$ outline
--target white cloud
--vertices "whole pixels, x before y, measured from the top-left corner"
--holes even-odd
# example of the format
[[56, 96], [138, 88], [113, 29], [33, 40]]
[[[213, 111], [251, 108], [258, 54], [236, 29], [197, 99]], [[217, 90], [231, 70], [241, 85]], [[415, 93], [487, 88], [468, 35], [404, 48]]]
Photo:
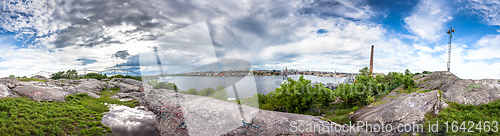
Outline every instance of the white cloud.
[[500, 54], [498, 54], [500, 51], [500, 35], [487, 35], [479, 40], [476, 45], [477, 49], [469, 50], [467, 51], [467, 55], [465, 59], [470, 60], [477, 60], [492, 59], [496, 59], [500, 58]]
[[444, 31], [446, 27], [443, 25], [447, 22], [453, 19], [450, 15], [451, 15], [450, 11], [447, 9], [445, 4], [440, 1], [426, 0], [422, 0], [415, 8], [413, 12], [412, 12], [410, 16], [405, 18], [404, 21], [406, 24], [406, 28], [412, 33], [416, 35], [422, 39], [427, 40], [433, 42], [439, 39], [443, 35], [445, 35]]
[[[28, 76], [42, 70], [50, 72], [55, 72], [60, 70], [77, 69], [90, 68], [88, 69], [100, 70], [105, 69], [124, 62], [124, 60], [111, 57], [113, 53], [122, 50], [129, 50], [129, 53], [134, 55], [144, 51], [144, 48], [140, 48], [133, 43], [128, 44], [117, 44], [101, 48], [90, 48], [68, 47], [57, 49], [16, 49], [16, 46], [6, 44], [0, 45], [1, 50], [0, 51], [0, 68], [2, 72], [0, 72], [0, 77], [4, 77], [13, 74], [20, 76]], [[98, 61], [97, 62], [83, 66], [81, 61], [76, 61], [76, 59], [90, 58]], [[48, 51], [50, 50], [55, 52]]]
[[493, 25], [500, 25], [500, 1], [496, 0], [470, 0], [468, 7], [486, 23], [484, 24]]

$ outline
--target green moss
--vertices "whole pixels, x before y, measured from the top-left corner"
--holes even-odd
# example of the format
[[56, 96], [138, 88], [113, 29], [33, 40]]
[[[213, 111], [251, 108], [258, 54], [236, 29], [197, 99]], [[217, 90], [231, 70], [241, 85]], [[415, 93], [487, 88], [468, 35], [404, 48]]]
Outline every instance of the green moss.
[[469, 91], [471, 91], [475, 89], [478, 89], [479, 87], [479, 85], [477, 84], [471, 84], [471, 86], [470, 84], [466, 90]]
[[441, 97], [443, 93], [441, 92], [443, 91], [438, 90], [439, 95], [439, 99], [443, 99]]
[[376, 106], [386, 103], [388, 101], [382, 101], [380, 102], [376, 102], [371, 105]]
[[429, 92], [434, 90], [431, 89], [427, 89], [429, 90], [419, 91], [417, 92], [419, 93], [424, 93]]
[[25, 82], [35, 81], [42, 82], [48, 82], [45, 80], [30, 78], [24, 78], [22, 79], [17, 79], [18, 81]]
[[350, 120], [351, 121], [353, 121], [349, 118], [347, 118], [345, 117], [352, 113], [353, 113], [357, 110], [362, 108], [356, 106], [352, 107], [348, 106], [345, 106], [341, 104], [333, 104], [332, 107], [335, 107], [334, 110], [327, 110], [331, 112], [326, 112], [325, 117], [326, 119], [330, 120], [339, 124], [348, 124]]
[[127, 101], [123, 102], [109, 97], [120, 89], [116, 89], [111, 91], [103, 91], [101, 98], [98, 99], [90, 97], [86, 94], [82, 94], [70, 95], [66, 97], [64, 102], [37, 102], [25, 97], [9, 98], [0, 99], [0, 135], [72, 135], [76, 134], [81, 135], [109, 135], [113, 132], [108, 127], [103, 125], [100, 121], [103, 117], [102, 113], [110, 111], [109, 109], [104, 103], [124, 105], [131, 107], [134, 107], [138, 105], [138, 101]]
[[406, 93], [407, 94], [412, 93], [416, 91], [422, 89], [420, 88], [409, 88], [405, 89], [402, 89], [398, 91], [401, 93]]
[[[446, 122], [448, 122], [448, 132], [446, 132], [446, 135], [499, 135], [499, 132], [491, 132], [498, 127], [498, 121], [500, 121], [500, 100], [488, 103], [479, 106], [469, 105], [463, 105], [453, 102], [447, 102], [450, 106], [441, 110], [439, 114], [437, 115], [430, 113], [425, 115], [426, 119], [424, 126], [428, 126], [430, 124], [434, 124], [438, 123], [439, 129], [440, 131], [445, 132], [446, 130]], [[451, 126], [454, 121], [456, 121], [455, 125], [457, 125], [459, 129], [455, 132], [452, 131], [452, 126]], [[485, 124], [486, 120], [489, 122], [490, 132], [485, 132]], [[476, 127], [480, 127], [482, 131], [480, 132]], [[429, 135], [435, 135], [437, 134], [431, 133], [426, 133]], [[469, 120], [473, 122], [474, 126], [473, 127], [471, 122], [469, 125]], [[466, 128], [465, 132], [459, 128]], [[481, 122], [481, 126], [477, 126], [479, 122]], [[466, 132], [470, 130], [475, 132]], [[491, 122], [495, 121], [496, 125]], [[463, 122], [465, 122], [463, 126], [462, 125]], [[425, 132], [429, 132], [426, 129]], [[423, 127], [427, 129], [429, 128]]]

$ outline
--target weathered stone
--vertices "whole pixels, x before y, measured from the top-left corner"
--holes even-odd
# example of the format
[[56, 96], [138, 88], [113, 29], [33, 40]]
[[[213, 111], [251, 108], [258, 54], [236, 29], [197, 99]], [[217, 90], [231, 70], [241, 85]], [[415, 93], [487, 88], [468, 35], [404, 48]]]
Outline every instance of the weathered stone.
[[70, 93], [64, 91], [62, 87], [60, 87], [52, 85], [39, 82], [25, 82], [21, 84], [23, 85], [22, 86], [18, 86], [14, 89], [13, 90], [18, 92], [21, 95], [32, 99], [36, 101], [63, 101], [66, 96], [70, 94]]
[[119, 99], [124, 98], [132, 98], [136, 100], [140, 100], [144, 98], [141, 98], [146, 94], [137, 92], [132, 92], [130, 93], [117, 93], [115, 94]]
[[16, 93], [11, 91], [6, 85], [2, 84], [0, 84], [0, 99], [7, 97], [19, 97]]
[[143, 82], [137, 80], [125, 78], [114, 78], [110, 80], [110, 84], [117, 85], [121, 83], [124, 83], [133, 86], [137, 87], [139, 88], [135, 88], [125, 87], [126, 86], [118, 87], [123, 89], [123, 91], [119, 91], [125, 93], [129, 91], [145, 92], [147, 93], [154, 89], [153, 88], [153, 87]]
[[475, 105], [479, 105], [490, 102], [495, 101], [500, 99], [500, 84], [497, 79], [491, 79], [475, 80], [467, 79], [459, 80], [456, 76], [449, 72], [443, 71], [437, 71], [419, 80], [423, 81], [418, 84], [419, 87], [424, 88], [421, 90], [433, 89], [437, 89], [442, 90], [443, 94], [442, 98], [446, 100], [456, 102], [460, 104], [468, 105], [470, 104]]
[[78, 85], [77, 84], [76, 88], [78, 92], [91, 92], [96, 94], [100, 94], [103, 89], [104, 87], [105, 89], [106, 84], [102, 82], [95, 79], [82, 79], [78, 82], [82, 83]]
[[[148, 109], [152, 111], [157, 115], [156, 121], [156, 129], [160, 135], [249, 135], [295, 135], [312, 134], [298, 131], [292, 132], [295, 128], [289, 123], [296, 122], [295, 127], [300, 124], [307, 125], [327, 126], [332, 127], [329, 123], [313, 116], [262, 110], [244, 105], [242, 105], [243, 113], [245, 119], [244, 121], [249, 124], [243, 124], [238, 104], [219, 100], [211, 98], [185, 94], [178, 94], [167, 91], [160, 91], [155, 89], [147, 95]], [[327, 133], [327, 135], [356, 135], [357, 132], [350, 133], [341, 131]], [[335, 126], [341, 127], [339, 124], [331, 123]], [[361, 131], [361, 134], [369, 135], [370, 134]], [[315, 132], [319, 133], [320, 129]], [[306, 129], [304, 127], [300, 129]]]
[[76, 88], [74, 86], [70, 85], [71, 86], [62, 86], [63, 90], [71, 94], [76, 94], [77, 92]]
[[[439, 99], [439, 92], [436, 90], [424, 93], [419, 93], [415, 92], [408, 94], [402, 95], [392, 100], [389, 100], [382, 104], [376, 106], [370, 105], [365, 108], [361, 109], [350, 115], [346, 117], [351, 118], [354, 122], [362, 121], [373, 125], [378, 124], [390, 124], [394, 130], [398, 129], [397, 125], [412, 124], [422, 124], [425, 120], [425, 114], [432, 112], [438, 113], [440, 109], [444, 108], [448, 106], [443, 100]], [[389, 135], [386, 133], [381, 133], [381, 135]]]
[[120, 82], [110, 82], [108, 83], [117, 86], [115, 87], [121, 88], [119, 92], [122, 93], [137, 92], [141, 92], [141, 88], [139, 87], [124, 83]]

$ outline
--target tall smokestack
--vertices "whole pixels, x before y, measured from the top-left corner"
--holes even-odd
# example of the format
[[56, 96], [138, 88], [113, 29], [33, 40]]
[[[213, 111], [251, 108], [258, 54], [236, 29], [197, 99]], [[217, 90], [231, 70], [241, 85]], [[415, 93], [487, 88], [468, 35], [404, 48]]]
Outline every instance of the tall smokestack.
[[373, 59], [374, 45], [371, 46], [371, 50], [370, 65], [370, 76], [372, 76], [373, 70]]

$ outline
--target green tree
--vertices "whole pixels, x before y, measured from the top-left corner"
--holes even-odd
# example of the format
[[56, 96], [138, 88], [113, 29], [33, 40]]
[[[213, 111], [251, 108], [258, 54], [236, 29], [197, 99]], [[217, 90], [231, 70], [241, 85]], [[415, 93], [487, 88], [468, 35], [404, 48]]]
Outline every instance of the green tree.
[[78, 72], [77, 74], [76, 70], [70, 70], [66, 71], [65, 75], [67, 78], [68, 79], [77, 79], [78, 77]]
[[372, 74], [369, 69], [368, 67], [365, 67], [361, 69], [360, 68], [359, 73], [360, 75], [369, 76]]
[[285, 108], [287, 112], [296, 113], [304, 113], [304, 111], [310, 108], [314, 105], [325, 106], [329, 104], [326, 104], [330, 102], [334, 99], [332, 92], [320, 84], [314, 86], [316, 87], [311, 86], [311, 80], [306, 80], [302, 74], [298, 81], [292, 80], [294, 79], [289, 78], [288, 81], [280, 85], [280, 88], [276, 88], [275, 91], [270, 93], [268, 97], [269, 97], [268, 102], [274, 107], [278, 109]]
[[226, 88], [222, 85], [218, 85], [220, 86], [217, 86], [215, 92], [209, 96], [212, 96], [210, 97], [217, 99], [227, 101], [227, 100], [229, 97], [229, 95], [227, 93], [227, 89], [224, 89]]
[[209, 87], [206, 88], [198, 92], [198, 95], [203, 96], [208, 96], [216, 92], [215, 91], [213, 88]]
[[104, 79], [105, 79], [109, 78], [104, 75], [96, 73], [89, 73], [85, 75], [84, 78], [91, 78], [99, 80]]
[[186, 91], [187, 94], [198, 95], [198, 91], [194, 88], [190, 88], [190, 89]]
[[405, 71], [405, 76], [411, 76], [412, 73], [407, 69]]
[[417, 84], [416, 83], [410, 76], [405, 76], [404, 81], [404, 86], [405, 90], [407, 88], [415, 88]]
[[28, 78], [25, 76], [21, 77], [24, 78]]
[[10, 78], [16, 78], [16, 76], [14, 75], [9, 75]]

